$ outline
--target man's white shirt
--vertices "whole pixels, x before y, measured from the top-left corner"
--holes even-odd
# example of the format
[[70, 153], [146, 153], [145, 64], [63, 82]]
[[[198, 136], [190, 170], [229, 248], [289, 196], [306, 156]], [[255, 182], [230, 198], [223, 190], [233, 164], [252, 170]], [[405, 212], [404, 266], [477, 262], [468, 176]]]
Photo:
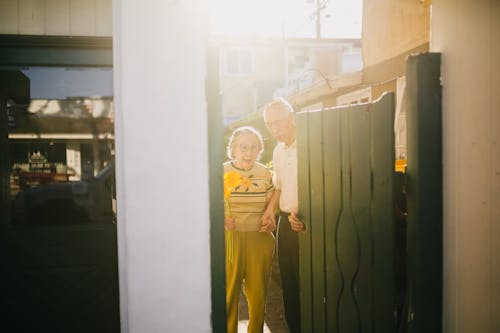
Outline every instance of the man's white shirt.
[[296, 141], [295, 141], [289, 146], [282, 142], [278, 143], [273, 152], [273, 181], [275, 189], [280, 190], [281, 192], [279, 206], [280, 210], [287, 213], [296, 212], [298, 211], [298, 196], [297, 173], [297, 154]]

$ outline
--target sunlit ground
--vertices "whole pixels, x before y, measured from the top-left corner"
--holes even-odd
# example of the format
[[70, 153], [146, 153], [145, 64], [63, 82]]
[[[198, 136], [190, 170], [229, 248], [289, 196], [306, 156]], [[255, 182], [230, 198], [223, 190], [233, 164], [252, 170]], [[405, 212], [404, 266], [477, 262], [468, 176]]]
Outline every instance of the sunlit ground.
[[[238, 332], [241, 333], [246, 333], [248, 328], [248, 320], [240, 320], [238, 323]], [[266, 333], [272, 333], [268, 326], [265, 323], [264, 326], [263, 332]]]

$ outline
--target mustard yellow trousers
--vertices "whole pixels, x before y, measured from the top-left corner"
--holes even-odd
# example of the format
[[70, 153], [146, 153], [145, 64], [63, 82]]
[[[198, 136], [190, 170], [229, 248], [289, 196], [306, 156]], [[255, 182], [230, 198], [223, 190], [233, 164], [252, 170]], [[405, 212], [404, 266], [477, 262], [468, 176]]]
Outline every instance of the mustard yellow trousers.
[[[237, 333], [238, 323], [238, 303], [242, 285], [244, 283], [244, 293], [246, 297], [248, 305], [249, 318], [248, 333], [260, 333], [263, 331], [265, 308], [265, 304], [275, 242], [273, 234], [269, 232], [265, 233], [256, 231], [252, 232], [226, 231], [226, 299], [227, 321], [227, 333]], [[227, 234], [232, 232], [232, 256], [231, 261], [228, 255], [228, 249], [231, 238]]]

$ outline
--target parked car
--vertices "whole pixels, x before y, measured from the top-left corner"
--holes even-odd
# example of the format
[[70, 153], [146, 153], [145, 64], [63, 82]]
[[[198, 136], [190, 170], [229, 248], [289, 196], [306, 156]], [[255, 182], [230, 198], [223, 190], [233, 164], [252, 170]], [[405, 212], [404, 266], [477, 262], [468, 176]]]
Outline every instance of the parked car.
[[71, 182], [45, 184], [21, 189], [13, 201], [13, 224], [45, 225], [89, 223], [115, 223], [115, 215], [113, 207], [114, 189], [114, 165], [108, 165], [95, 176], [87, 180]]

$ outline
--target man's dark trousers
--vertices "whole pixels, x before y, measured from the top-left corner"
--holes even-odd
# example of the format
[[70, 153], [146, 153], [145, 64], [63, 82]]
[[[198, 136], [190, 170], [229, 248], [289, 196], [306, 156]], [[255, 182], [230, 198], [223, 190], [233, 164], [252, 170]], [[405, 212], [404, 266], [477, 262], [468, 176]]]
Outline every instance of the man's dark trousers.
[[282, 282], [283, 297], [286, 320], [291, 333], [300, 333], [301, 329], [300, 325], [300, 295], [299, 272], [299, 258], [298, 233], [292, 230], [288, 218], [289, 214], [285, 213], [281, 213], [279, 218], [278, 241], [278, 254], [281, 280]]

